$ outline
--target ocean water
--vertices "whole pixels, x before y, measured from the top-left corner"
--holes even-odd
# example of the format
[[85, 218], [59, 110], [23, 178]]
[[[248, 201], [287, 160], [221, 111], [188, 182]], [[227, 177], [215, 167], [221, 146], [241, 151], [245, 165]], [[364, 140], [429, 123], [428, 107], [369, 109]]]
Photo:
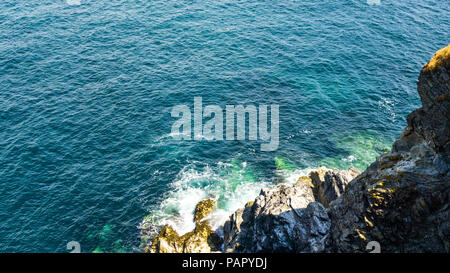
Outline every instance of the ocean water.
[[[405, 116], [420, 105], [416, 84], [419, 71], [436, 50], [450, 42], [450, 4], [446, 1], [381, 0], [379, 5], [365, 0], [330, 1], [138, 1], [38, 0], [22, 1], [2, 0], [0, 7], [0, 252], [68, 252], [66, 246], [69, 241], [79, 241], [82, 252], [139, 252], [141, 220], [158, 225], [170, 222], [181, 234], [193, 227], [192, 212], [197, 201], [210, 197], [218, 199], [219, 208], [212, 216], [218, 224], [236, 209], [255, 197], [262, 188], [281, 182], [292, 183], [301, 175], [322, 165], [338, 169], [353, 167], [363, 170], [378, 155], [388, 150], [405, 125]], [[280, 105], [280, 142], [278, 151], [262, 152], [257, 141], [177, 141], [172, 138], [170, 112], [173, 106], [184, 103], [192, 108], [194, 96], [202, 96], [204, 105], [275, 104]]]

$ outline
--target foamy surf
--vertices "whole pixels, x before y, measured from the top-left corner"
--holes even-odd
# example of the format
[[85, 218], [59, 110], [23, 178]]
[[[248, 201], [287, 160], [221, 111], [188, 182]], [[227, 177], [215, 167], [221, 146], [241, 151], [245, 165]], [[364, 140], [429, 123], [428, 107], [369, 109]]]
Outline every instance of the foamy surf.
[[81, 5], [81, 0], [66, 0], [66, 3], [69, 5], [74, 6]]
[[275, 163], [277, 167], [275, 180], [266, 181], [257, 175], [249, 163], [234, 159], [228, 162], [219, 162], [213, 165], [203, 164], [199, 162], [192, 162], [180, 171], [170, 186], [171, 190], [156, 209], [151, 210], [141, 226], [147, 230], [151, 229], [154, 235], [159, 231], [161, 227], [167, 224], [171, 226], [181, 235], [193, 230], [195, 226], [193, 219], [195, 207], [199, 201], [210, 198], [217, 201], [217, 208], [205, 218], [216, 232], [222, 235], [221, 228], [230, 215], [240, 208], [244, 207], [246, 203], [255, 199], [262, 189], [274, 186], [280, 183], [292, 185], [302, 176], [306, 176], [315, 168], [308, 168], [302, 169], [296, 168], [284, 159], [276, 156]]
[[310, 172], [318, 168], [306, 168], [304, 169], [283, 170], [277, 170], [276, 173], [277, 178], [279, 183], [284, 183], [290, 185], [291, 185], [295, 184], [300, 177], [304, 176], [308, 176]]
[[196, 204], [200, 201], [209, 198], [213, 199], [217, 201], [217, 209], [206, 218], [213, 228], [219, 230], [228, 217], [247, 202], [254, 199], [259, 193], [261, 189], [274, 184], [269, 181], [260, 181], [251, 168], [246, 162], [241, 162], [237, 160], [232, 160], [229, 162], [219, 162], [213, 166], [206, 164], [193, 163], [186, 166], [181, 170], [174, 181], [170, 186], [171, 190], [157, 208], [150, 211], [149, 215], [144, 221], [143, 226], [147, 227], [152, 226], [155, 232], [162, 226], [168, 224], [174, 228], [180, 234], [185, 234], [195, 228], [193, 217]]

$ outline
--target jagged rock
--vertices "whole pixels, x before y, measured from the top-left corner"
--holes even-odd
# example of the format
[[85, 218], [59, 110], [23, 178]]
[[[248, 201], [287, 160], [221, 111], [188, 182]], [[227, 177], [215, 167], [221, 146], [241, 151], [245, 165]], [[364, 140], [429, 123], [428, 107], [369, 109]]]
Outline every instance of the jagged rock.
[[441, 154], [448, 159], [450, 155], [450, 73], [450, 45], [437, 52], [429, 63], [425, 65], [419, 76], [418, 86], [418, 90], [422, 103], [422, 107], [412, 112], [407, 119], [409, 127], [422, 138], [426, 140], [434, 151]]
[[327, 171], [329, 171], [330, 170], [323, 166], [315, 170], [310, 172], [309, 176], [312, 180], [313, 185], [317, 187], [318, 185], [324, 181], [324, 178]]
[[282, 185], [267, 189], [263, 189], [252, 205], [247, 205], [244, 209], [240, 209], [235, 212], [224, 225], [224, 249], [228, 252], [316, 252], [323, 251], [325, 242], [328, 235], [329, 221], [325, 208], [321, 204], [315, 203], [311, 187], [309, 183], [300, 181], [293, 186]]
[[232, 252], [236, 249], [241, 248], [240, 243], [241, 245], [240, 239], [247, 237], [246, 232], [248, 231], [246, 228], [242, 231], [241, 226], [245, 219], [246, 226], [250, 221], [251, 217], [252, 209], [254, 202], [248, 202], [244, 208], [239, 209], [229, 217], [229, 219], [225, 222], [223, 227], [224, 239], [224, 248], [226, 252]]
[[324, 167], [320, 167], [319, 169], [310, 173], [310, 178], [314, 186], [313, 190], [316, 200], [322, 204], [326, 207], [328, 207], [330, 203], [338, 197], [344, 192], [347, 185], [350, 181], [360, 174], [358, 170], [351, 168], [347, 170], [338, 171], [330, 170]]
[[153, 238], [151, 245], [147, 245], [144, 249], [144, 252], [155, 253], [206, 253], [220, 251], [222, 244], [222, 239], [214, 232], [206, 221], [202, 221], [208, 214], [212, 212], [216, 205], [215, 201], [210, 199], [199, 201], [196, 206], [194, 215], [194, 219], [196, 226], [194, 230], [181, 236], [169, 225], [165, 225], [161, 230], [157, 236]]
[[297, 238], [296, 247], [296, 253], [313, 253], [324, 252], [326, 248], [327, 241], [329, 238], [329, 231], [331, 226], [331, 222], [328, 216], [327, 210], [318, 202], [311, 202], [304, 211], [302, 215], [300, 215], [301, 220], [295, 225], [294, 230]]
[[207, 253], [220, 250], [222, 244], [222, 240], [211, 228], [206, 222], [201, 222], [196, 225], [195, 230], [180, 236], [170, 225], [165, 225], [157, 236], [153, 240], [152, 245], [144, 248], [144, 252], [155, 253]]
[[330, 247], [329, 251], [338, 252], [364, 252], [368, 241], [379, 241], [382, 252], [449, 252], [450, 225], [449, 220], [450, 177], [449, 173], [450, 103], [450, 53], [450, 45], [438, 52], [428, 65], [421, 71], [418, 84], [418, 90], [423, 106], [411, 113], [407, 119], [408, 125], [394, 144], [392, 151], [379, 157], [367, 170], [349, 184], [344, 194], [330, 206], [329, 214], [332, 221]]
[[151, 253], [183, 253], [183, 243], [180, 239], [180, 237], [176, 231], [169, 225], [165, 225], [161, 230], [159, 234], [153, 239], [153, 244], [144, 248], [144, 252]]
[[311, 188], [314, 188], [314, 186], [312, 182], [312, 179], [310, 177], [306, 176], [304, 176], [300, 177], [297, 181], [296, 184], [304, 183], [308, 184]]
[[188, 233], [182, 236], [184, 243], [183, 253], [207, 253], [221, 250], [222, 240], [211, 228], [208, 224], [204, 222], [200, 222], [195, 227], [194, 231]]
[[196, 205], [194, 213], [194, 222], [196, 223], [203, 219], [215, 209], [216, 205], [216, 201], [211, 199], [208, 199], [200, 201], [197, 205]]

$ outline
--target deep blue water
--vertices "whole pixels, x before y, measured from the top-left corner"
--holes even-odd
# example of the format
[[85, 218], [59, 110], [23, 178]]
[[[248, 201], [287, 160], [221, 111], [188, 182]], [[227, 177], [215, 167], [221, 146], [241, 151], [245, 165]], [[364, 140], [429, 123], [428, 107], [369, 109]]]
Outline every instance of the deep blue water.
[[[405, 116], [420, 105], [416, 84], [419, 71], [436, 50], [450, 42], [450, 6], [448, 1], [381, 0], [381, 5], [369, 5], [366, 0], [326, 1], [89, 1], [40, 0], [20, 1], [2, 0], [0, 7], [0, 252], [66, 252], [67, 241], [79, 241], [83, 252], [102, 251], [137, 251], [140, 243], [138, 226], [145, 216], [160, 224], [172, 222], [181, 232], [190, 228], [193, 207], [198, 200], [210, 196], [219, 199], [219, 209], [216, 216], [221, 219], [254, 197], [260, 188], [282, 180], [291, 182], [310, 169], [323, 165], [333, 168], [357, 167], [362, 170], [379, 154], [387, 150], [405, 125]], [[257, 141], [176, 141], [169, 134], [174, 120], [170, 115], [171, 108], [178, 104], [193, 105], [194, 96], [202, 96], [204, 104], [255, 104], [280, 104], [280, 146], [275, 152], [261, 152]]]

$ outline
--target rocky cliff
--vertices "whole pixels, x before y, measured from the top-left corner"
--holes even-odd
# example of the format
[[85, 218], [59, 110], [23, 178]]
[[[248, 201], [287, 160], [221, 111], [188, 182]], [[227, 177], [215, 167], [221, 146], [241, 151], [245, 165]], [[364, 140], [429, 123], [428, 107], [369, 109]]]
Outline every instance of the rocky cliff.
[[145, 250], [152, 252], [207, 252], [221, 249], [226, 252], [365, 252], [368, 243], [374, 241], [381, 246], [381, 252], [450, 252], [449, 198], [450, 194], [450, 143], [450, 45], [436, 53], [430, 62], [424, 66], [419, 76], [418, 90], [422, 103], [422, 107], [412, 112], [407, 118], [407, 126], [395, 142], [391, 151], [379, 157], [361, 174], [355, 169], [337, 171], [320, 168], [307, 176], [299, 178], [294, 186], [281, 185], [267, 189], [263, 189], [256, 199], [234, 213], [223, 226], [223, 243], [202, 219], [211, 209], [211, 203], [198, 204], [203, 212], [196, 212], [195, 220], [197, 224], [196, 230], [180, 237], [167, 225]]
[[424, 66], [419, 76], [418, 90], [422, 103], [422, 107], [412, 112], [407, 118], [407, 126], [393, 145], [392, 151], [381, 156], [360, 175], [350, 183], [342, 196], [330, 207], [329, 214], [332, 223], [330, 231], [330, 251], [344, 252], [363, 251], [368, 241], [374, 240], [379, 242], [383, 251], [388, 252], [450, 252], [449, 200], [450, 192], [449, 156], [450, 116], [450, 45], [436, 53], [432, 60]]

